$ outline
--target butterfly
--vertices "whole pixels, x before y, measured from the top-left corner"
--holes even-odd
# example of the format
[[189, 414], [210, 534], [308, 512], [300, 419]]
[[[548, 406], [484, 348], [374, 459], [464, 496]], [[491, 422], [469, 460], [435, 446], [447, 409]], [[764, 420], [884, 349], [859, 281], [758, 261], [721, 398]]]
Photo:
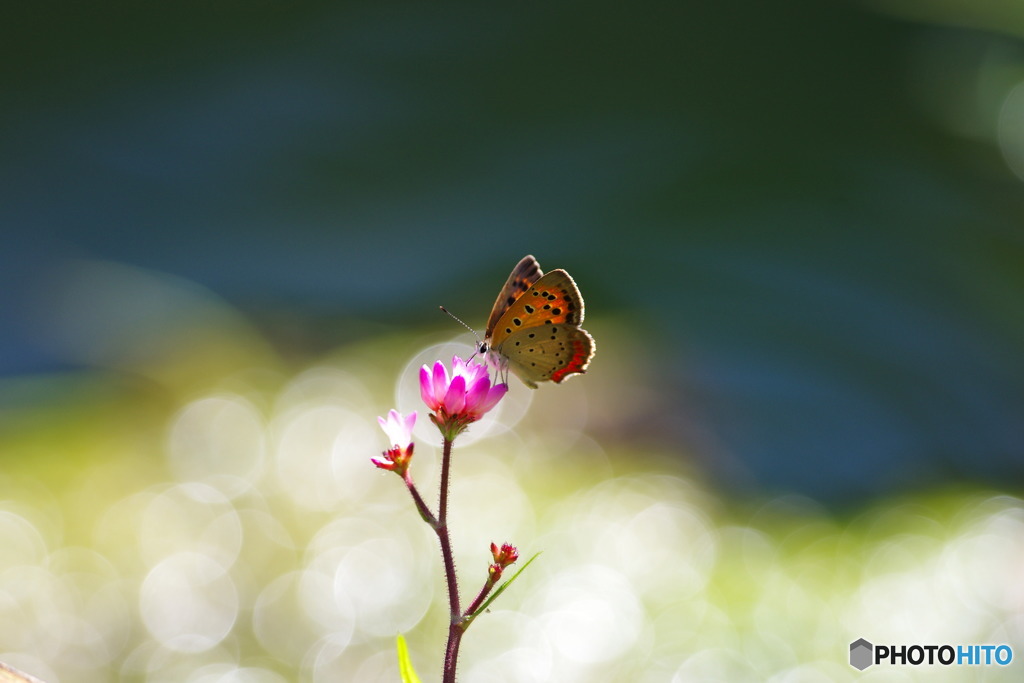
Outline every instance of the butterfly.
[[543, 275], [537, 260], [528, 254], [516, 265], [500, 292], [490, 314], [480, 352], [485, 353], [503, 369], [511, 369], [529, 388], [536, 388], [538, 382], [550, 380], [558, 384], [571, 375], [584, 373], [595, 352], [594, 340], [581, 326], [584, 316], [584, 302], [576, 284], [566, 271], [558, 269]]

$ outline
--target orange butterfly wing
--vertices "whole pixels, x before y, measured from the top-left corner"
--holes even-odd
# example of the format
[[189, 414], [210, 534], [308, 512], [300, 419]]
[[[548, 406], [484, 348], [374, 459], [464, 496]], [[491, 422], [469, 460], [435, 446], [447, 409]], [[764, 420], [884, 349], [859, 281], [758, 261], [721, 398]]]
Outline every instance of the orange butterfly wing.
[[488, 326], [487, 335], [491, 346], [499, 347], [506, 338], [518, 330], [549, 324], [566, 324], [572, 326], [578, 326], [582, 323], [584, 315], [584, 307], [582, 298], [575, 283], [565, 270], [558, 269], [545, 274], [537, 280], [522, 294], [516, 297], [498, 317], [493, 327]]
[[490, 314], [485, 331], [485, 337], [490, 338], [494, 332], [497, 323], [515, 301], [523, 294], [537, 281], [541, 278], [542, 272], [536, 259], [531, 255], [527, 255], [515, 266], [506, 282], [500, 291]]
[[[583, 373], [594, 354], [593, 338], [579, 327], [584, 318], [584, 303], [576, 284], [565, 270], [558, 269], [541, 276], [524, 291], [516, 295], [499, 296], [488, 327], [486, 341], [489, 348], [507, 361], [510, 368], [531, 388], [535, 388], [538, 381], [550, 380], [558, 383], [573, 374]], [[501, 294], [509, 291], [510, 285], [520, 287], [525, 280], [517, 280], [515, 276], [526, 261], [537, 263], [531, 256], [520, 261]], [[498, 304], [504, 304], [503, 310], [498, 311]]]

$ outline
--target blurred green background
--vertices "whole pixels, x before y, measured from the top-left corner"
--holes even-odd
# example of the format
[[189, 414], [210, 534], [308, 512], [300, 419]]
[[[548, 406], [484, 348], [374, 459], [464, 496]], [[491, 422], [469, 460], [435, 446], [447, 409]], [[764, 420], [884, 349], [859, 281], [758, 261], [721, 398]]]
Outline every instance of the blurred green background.
[[[442, 303], [479, 330], [508, 271], [526, 252], [577, 279], [598, 350], [587, 376], [531, 393], [516, 381], [493, 426], [477, 425], [457, 448], [452, 514], [465, 594], [482, 583], [491, 540], [545, 553], [465, 638], [461, 681], [840, 680], [862, 675], [847, 665], [848, 643], [1007, 643], [1024, 655], [1024, 418], [1024, 11], [1013, 1], [753, 2], [733, 3], [599, 3], [504, 7], [459, 3], [234, 3], [9, 5], [0, 15], [0, 658], [52, 681], [257, 681], [396, 680], [393, 635], [405, 631], [421, 676], [438, 677], [446, 617], [439, 554], [398, 481], [368, 464], [386, 445], [374, 419], [391, 408], [417, 409], [413, 374], [420, 364], [470, 350], [472, 337], [436, 311]], [[414, 473], [427, 493], [436, 482], [436, 439], [422, 418]], [[963, 670], [907, 667], [903, 676], [953, 681]], [[1020, 679], [1018, 662], [971, 673], [998, 681]]]

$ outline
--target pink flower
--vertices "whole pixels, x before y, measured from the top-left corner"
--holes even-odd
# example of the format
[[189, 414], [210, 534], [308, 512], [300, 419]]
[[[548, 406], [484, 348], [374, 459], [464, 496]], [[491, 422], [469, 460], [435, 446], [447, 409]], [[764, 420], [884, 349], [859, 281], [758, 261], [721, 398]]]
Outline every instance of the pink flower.
[[467, 362], [455, 355], [452, 362], [452, 373], [450, 377], [447, 369], [441, 361], [435, 362], [432, 369], [425, 365], [420, 369], [420, 384], [421, 396], [428, 407], [432, 410], [431, 419], [439, 428], [446, 439], [451, 440], [495, 406], [508, 390], [507, 384], [491, 384], [487, 366], [474, 362]]
[[397, 411], [393, 409], [388, 413], [387, 419], [378, 416], [378, 421], [393, 446], [384, 452], [381, 457], [370, 459], [379, 468], [395, 472], [404, 477], [413, 454], [412, 431], [418, 414], [414, 411], [407, 416], [403, 416]]
[[401, 445], [411, 443], [412, 431], [417, 418], [417, 414], [415, 410], [407, 416], [403, 416], [396, 410], [393, 409], [389, 411], [387, 419], [378, 416], [378, 422], [392, 445]]

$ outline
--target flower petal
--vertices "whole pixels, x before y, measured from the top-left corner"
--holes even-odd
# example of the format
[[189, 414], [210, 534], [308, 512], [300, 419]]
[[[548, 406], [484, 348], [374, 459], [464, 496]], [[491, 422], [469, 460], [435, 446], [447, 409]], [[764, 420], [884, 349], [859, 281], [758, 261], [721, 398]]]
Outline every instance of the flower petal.
[[419, 376], [419, 381], [421, 398], [428, 407], [432, 410], [436, 410], [436, 405], [434, 405], [430, 370], [426, 365], [420, 367]]
[[404, 432], [407, 436], [410, 443], [413, 431], [417, 418], [417, 411], [412, 411], [409, 415], [404, 418], [403, 425]]
[[468, 365], [473, 381], [483, 378], [489, 378], [489, 370], [486, 364], [475, 362], [468, 364]]
[[386, 420], [382, 417], [378, 417], [377, 419], [389, 442], [393, 443], [392, 431], [390, 422]]
[[456, 376], [452, 380], [444, 399], [442, 406], [449, 415], [454, 415], [463, 412], [466, 404], [466, 385], [465, 378], [461, 376]]
[[406, 447], [411, 443], [412, 428], [415, 423], [416, 417], [415, 411], [407, 417], [402, 415], [396, 409], [390, 410], [386, 419], [382, 417], [378, 417], [378, 421], [388, 438], [391, 446]]
[[485, 398], [483, 398], [477, 408], [477, 412], [481, 416], [493, 408], [507, 392], [509, 388], [507, 384], [498, 384], [490, 388]]
[[465, 397], [465, 412], [474, 416], [478, 419], [482, 416], [486, 409], [481, 410], [482, 403], [486, 400], [490, 386], [490, 382], [488, 377], [475, 379], [466, 392]]
[[442, 403], [449, 389], [450, 381], [448, 372], [442, 361], [436, 361], [433, 368], [432, 380], [433, 382], [433, 394], [435, 402]]

